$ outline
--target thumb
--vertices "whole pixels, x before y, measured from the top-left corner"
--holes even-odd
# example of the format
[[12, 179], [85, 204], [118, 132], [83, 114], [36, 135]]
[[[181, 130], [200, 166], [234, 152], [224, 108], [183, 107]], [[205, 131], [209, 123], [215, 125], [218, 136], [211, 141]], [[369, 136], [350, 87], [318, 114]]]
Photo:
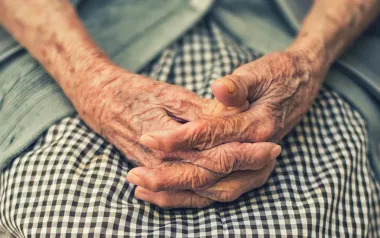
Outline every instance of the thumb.
[[240, 76], [236, 75], [228, 75], [223, 78], [214, 81], [212, 85], [212, 90], [214, 95], [217, 100], [226, 106], [231, 107], [238, 107], [247, 103], [248, 95], [248, 85], [245, 84], [245, 80], [240, 79]]

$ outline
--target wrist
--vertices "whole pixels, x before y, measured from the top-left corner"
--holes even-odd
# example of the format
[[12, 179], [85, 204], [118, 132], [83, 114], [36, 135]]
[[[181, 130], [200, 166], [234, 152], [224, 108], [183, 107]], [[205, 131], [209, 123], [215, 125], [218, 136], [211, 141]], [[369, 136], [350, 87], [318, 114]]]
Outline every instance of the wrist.
[[72, 95], [78, 88], [78, 86], [86, 83], [92, 79], [98, 78], [97, 76], [102, 68], [108, 68], [112, 63], [105, 53], [95, 45], [83, 41], [81, 44], [71, 45], [64, 45], [59, 52], [50, 51], [51, 55], [47, 57], [47, 61], [43, 62], [44, 67], [53, 77], [64, 91], [69, 98], [72, 99]]
[[102, 71], [103, 71], [111, 67], [112, 63], [101, 51], [97, 51], [92, 49], [82, 54], [80, 51], [85, 51], [83, 47], [81, 50], [76, 51], [76, 56], [73, 55], [68, 61], [60, 59], [53, 63], [51, 67], [45, 67], [56, 81], [77, 110], [79, 113], [86, 105], [86, 97], [94, 98], [100, 90]]
[[110, 84], [106, 81], [112, 79], [110, 72], [116, 72], [115, 65], [108, 61], [103, 59], [97, 60], [95, 58], [88, 60], [89, 64], [80, 66], [80, 69], [71, 76], [65, 79], [66, 81], [66, 86], [61, 86], [74, 106], [79, 115], [92, 129], [98, 133], [101, 133], [101, 119], [102, 111], [109, 103], [110, 95], [116, 95], [116, 93], [109, 89]]
[[63, 79], [57, 80], [63, 82], [61, 86], [70, 99], [73, 101], [81, 101], [85, 95], [89, 92], [102, 91], [102, 85], [106, 85], [108, 80], [112, 77], [112, 72], [119, 72], [118, 68], [108, 59], [101, 56], [95, 52], [88, 55], [87, 59], [81, 62], [76, 65], [76, 69], [66, 73]]
[[51, 46], [45, 48], [40, 51], [50, 52], [45, 57], [41, 57], [41, 62], [46, 70], [57, 80], [59, 84], [68, 80], [72, 80], [77, 78], [76, 76], [86, 73], [86, 74], [93, 73], [97, 69], [99, 65], [109, 64], [110, 61], [104, 52], [100, 49], [92, 42], [87, 41], [83, 41], [79, 43], [70, 42], [66, 43], [56, 42]]
[[286, 49], [286, 51], [298, 55], [305, 60], [309, 64], [311, 68], [313, 73], [318, 74], [325, 74], [333, 62], [334, 58], [329, 52], [323, 42], [323, 41], [316, 39], [296, 39], [291, 46]]

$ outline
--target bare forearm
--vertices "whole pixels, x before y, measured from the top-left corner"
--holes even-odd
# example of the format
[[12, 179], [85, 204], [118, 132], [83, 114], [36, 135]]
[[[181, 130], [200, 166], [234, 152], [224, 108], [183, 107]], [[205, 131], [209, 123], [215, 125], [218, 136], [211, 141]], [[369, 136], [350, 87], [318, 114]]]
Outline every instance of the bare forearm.
[[312, 61], [317, 62], [324, 69], [328, 68], [331, 64], [352, 42], [367, 26], [376, 16], [380, 9], [380, 0], [374, 0], [315, 0], [314, 4], [310, 12], [306, 18], [300, 31], [296, 39], [289, 49], [301, 49], [307, 52]]
[[104, 62], [108, 60], [104, 54], [96, 45], [88, 34], [77, 15], [74, 9], [68, 0], [36, 0], [32, 1], [18, 0], [0, 0], [0, 21], [4, 26], [44, 67], [56, 80], [60, 85], [68, 96], [73, 100], [75, 88], [80, 82], [74, 79], [86, 72], [93, 70], [94, 65], [99, 65], [99, 62]]

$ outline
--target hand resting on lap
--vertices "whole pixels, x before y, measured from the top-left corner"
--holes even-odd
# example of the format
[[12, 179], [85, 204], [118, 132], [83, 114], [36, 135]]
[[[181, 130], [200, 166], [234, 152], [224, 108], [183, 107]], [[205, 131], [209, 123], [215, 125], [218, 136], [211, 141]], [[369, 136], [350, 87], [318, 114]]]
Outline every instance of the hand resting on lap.
[[[233, 200], [245, 192], [264, 183], [274, 167], [274, 159], [280, 154], [280, 146], [269, 142], [255, 143], [249, 143], [233, 142], [202, 150], [197, 149], [169, 152], [149, 148], [139, 143], [141, 135], [159, 130], [179, 128], [185, 123], [200, 120], [213, 120], [235, 114], [247, 109], [246, 105], [239, 107], [227, 107], [214, 100], [202, 99], [192, 92], [180, 87], [152, 80], [144, 76], [131, 73], [112, 64], [107, 64], [97, 69], [94, 77], [89, 80], [82, 80], [77, 87], [75, 105], [80, 116], [90, 127], [109, 141], [125, 154], [128, 160], [136, 166], [141, 166], [140, 171], [150, 178], [139, 182], [140, 176], [132, 171], [128, 175], [128, 181], [138, 184], [144, 181], [146, 187], [152, 191], [165, 190], [185, 190], [204, 191], [205, 197], [190, 191], [172, 192], [172, 197], [189, 197], [188, 203], [184, 203], [182, 199], [177, 199], [178, 204], [166, 204], [162, 202], [158, 204], [165, 207], [175, 207], [179, 206], [200, 207], [210, 204], [213, 200], [228, 201]], [[148, 191], [138, 188], [136, 193], [137, 197], [147, 195]], [[229, 184], [228, 188], [233, 194], [225, 190]]]
[[[212, 120], [204, 119], [196, 120], [174, 128], [163, 129], [143, 134], [139, 142], [150, 148], [170, 152], [194, 149], [207, 150], [233, 142], [248, 143], [267, 141], [277, 142], [293, 128], [307, 111], [316, 96], [325, 73], [316, 62], [312, 62], [302, 51], [294, 51], [288, 51], [269, 54], [253, 62], [241, 66], [230, 75], [214, 82], [212, 86], [215, 97], [226, 106], [233, 107], [249, 104], [249, 109], [243, 112], [223, 117], [219, 117]], [[262, 178], [267, 179], [274, 166], [274, 162], [266, 165], [262, 170], [256, 171], [235, 172], [230, 175], [236, 179], [241, 178], [239, 185], [228, 178], [223, 179], [211, 187], [194, 190], [197, 194], [214, 200], [225, 201], [234, 200], [247, 190], [238, 188], [245, 183], [256, 184], [247, 187], [251, 189], [263, 184]], [[132, 181], [137, 185], [144, 187], [139, 189], [144, 192], [143, 200], [153, 201], [145, 194], [152, 194], [145, 189], [153, 190], [148, 181], [154, 181], [160, 178], [165, 172], [157, 169], [136, 168], [131, 171], [139, 176], [139, 181]], [[161, 192], [154, 196], [154, 200], [160, 201], [161, 197], [169, 197], [169, 193]], [[155, 186], [154, 190], [165, 191], [165, 186], [159, 187]], [[229, 197], [230, 199], [221, 199], [221, 197]], [[257, 175], [261, 173], [261, 177]]]

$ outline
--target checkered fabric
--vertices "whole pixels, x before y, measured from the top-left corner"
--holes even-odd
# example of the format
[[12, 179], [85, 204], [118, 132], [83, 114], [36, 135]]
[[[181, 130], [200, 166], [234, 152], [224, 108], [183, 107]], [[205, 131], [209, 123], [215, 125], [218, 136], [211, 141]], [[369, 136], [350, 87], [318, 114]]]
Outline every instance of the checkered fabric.
[[[338, 95], [329, 89], [323, 88], [312, 107], [303, 120], [282, 142], [283, 152], [272, 175], [265, 186], [247, 193], [234, 202], [214, 204], [210, 207], [202, 209], [182, 209], [166, 210], [133, 198], [134, 186], [126, 182], [125, 176], [132, 167], [125, 158], [110, 144], [92, 131], [76, 116], [66, 118], [54, 125], [0, 174], [0, 229], [14, 237], [194, 237], [340, 237], [380, 237], [380, 183], [375, 182], [368, 164], [366, 123], [358, 112]], [[206, 18], [180, 40], [167, 48], [144, 72], [154, 79], [180, 85], [192, 90], [205, 97], [212, 97], [210, 86], [212, 81], [230, 72], [241, 64], [257, 59], [259, 55], [222, 31], [212, 19]]]

